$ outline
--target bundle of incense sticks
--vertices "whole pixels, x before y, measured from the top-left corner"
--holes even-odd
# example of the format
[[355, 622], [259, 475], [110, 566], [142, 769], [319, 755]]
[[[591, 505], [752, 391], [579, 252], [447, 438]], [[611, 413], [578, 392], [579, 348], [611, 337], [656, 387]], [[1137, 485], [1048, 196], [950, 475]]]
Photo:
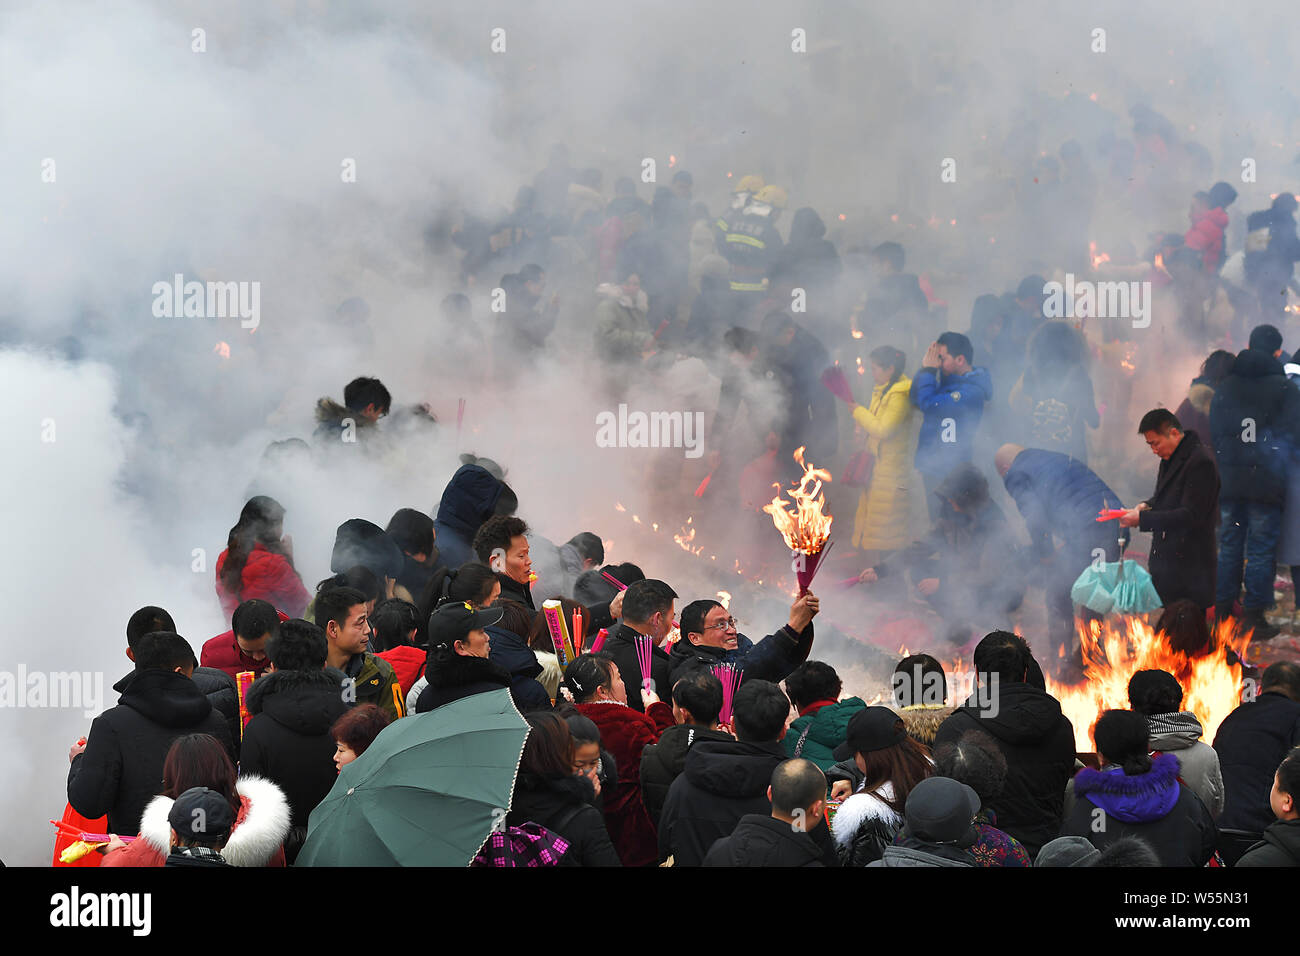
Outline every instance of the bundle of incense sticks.
[[249, 690], [255, 678], [255, 673], [251, 671], [242, 671], [235, 675], [236, 685], [240, 715], [240, 729], [241, 741], [244, 729], [252, 716], [247, 706], [247, 698]]
[[721, 681], [723, 690], [723, 702], [719, 717], [720, 721], [725, 724], [730, 725], [732, 721], [732, 706], [734, 697], [742, 678], [742, 669], [733, 664], [721, 664], [712, 668], [713, 672]]
[[559, 600], [552, 599], [544, 602], [542, 608], [561, 669], [567, 668], [569, 662], [573, 660], [575, 656], [572, 643], [568, 632], [567, 623], [562, 611], [562, 606]]
[[608, 630], [605, 628], [600, 628], [592, 642], [589, 652], [596, 653], [601, 650], [608, 636]]
[[581, 606], [574, 607], [573, 616], [572, 636], [575, 655], [580, 655], [582, 652], [582, 647], [585, 635], [585, 620]]
[[643, 691], [650, 689], [652, 682], [652, 659], [654, 642], [652, 637], [645, 636], [639, 636], [634, 639], [636, 647], [639, 666], [642, 677], [641, 683]]
[[614, 586], [620, 591], [623, 591], [627, 589], [627, 585], [624, 584], [612, 575], [607, 572], [602, 570], [601, 575], [605, 580]]

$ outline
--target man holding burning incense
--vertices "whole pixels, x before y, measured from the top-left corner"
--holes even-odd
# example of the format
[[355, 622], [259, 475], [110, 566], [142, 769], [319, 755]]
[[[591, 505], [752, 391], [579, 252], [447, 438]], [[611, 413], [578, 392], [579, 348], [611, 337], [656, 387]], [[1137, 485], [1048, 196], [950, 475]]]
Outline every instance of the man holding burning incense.
[[1219, 513], [1220, 482], [1217, 467], [1195, 432], [1183, 432], [1179, 421], [1168, 409], [1158, 408], [1146, 413], [1137, 428], [1155, 455], [1161, 459], [1154, 494], [1118, 519], [1120, 526], [1154, 533], [1148, 563], [1153, 585], [1165, 606], [1185, 597], [1207, 609], [1214, 604], [1217, 566], [1215, 531]]
[[672, 684], [701, 670], [709, 670], [721, 664], [731, 664], [742, 670], [744, 678], [766, 680], [777, 684], [808, 658], [814, 635], [812, 620], [819, 610], [819, 598], [809, 592], [798, 596], [791, 606], [788, 620], [780, 629], [756, 643], [737, 631], [737, 621], [721, 603], [709, 599], [694, 601], [683, 608], [680, 621], [681, 639], [674, 646], [670, 656]]

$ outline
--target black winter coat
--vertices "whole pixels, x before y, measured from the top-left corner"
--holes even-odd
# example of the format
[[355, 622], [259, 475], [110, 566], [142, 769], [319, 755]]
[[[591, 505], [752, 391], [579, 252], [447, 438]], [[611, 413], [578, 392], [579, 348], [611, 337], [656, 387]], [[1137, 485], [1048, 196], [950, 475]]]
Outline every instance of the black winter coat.
[[333, 723], [348, 710], [336, 671], [302, 671], [286, 670], [265, 674], [254, 682], [249, 692], [247, 705], [252, 717], [245, 728], [240, 773], [261, 776], [275, 783], [283, 790], [291, 808], [291, 827], [306, 827], [311, 810], [328, 794], [338, 775], [333, 759], [337, 745], [329, 730]]
[[[1222, 498], [1251, 501], [1273, 505], [1284, 505], [1286, 497], [1286, 468], [1292, 449], [1300, 448], [1300, 391], [1286, 376], [1280, 363], [1266, 351], [1248, 349], [1239, 353], [1231, 373], [1216, 387], [1210, 408], [1211, 444], [1216, 450]], [[1254, 422], [1250, 428], [1242, 422]]]
[[790, 823], [763, 814], [750, 814], [743, 817], [731, 835], [716, 841], [704, 858], [703, 865], [709, 867], [824, 867], [821, 849], [807, 833], [796, 831]]
[[[621, 621], [609, 631], [602, 651], [612, 657], [626, 686], [628, 707], [644, 712], [645, 708], [642, 701], [641, 690], [642, 678], [635, 640], [639, 633]], [[662, 700], [668, 700], [671, 692], [671, 666], [669, 654], [656, 646], [652, 648], [651, 672], [652, 688]]]
[[1236, 863], [1236, 867], [1300, 867], [1300, 820], [1277, 820], [1264, 831], [1263, 840], [1250, 848]]
[[1224, 786], [1224, 809], [1218, 821], [1221, 828], [1261, 832], [1275, 819], [1270, 806], [1270, 793], [1277, 767], [1290, 749], [1300, 744], [1300, 704], [1278, 693], [1269, 691], [1238, 707], [1222, 721], [1212, 745], [1218, 754]]
[[948, 742], [956, 743], [967, 730], [981, 730], [995, 738], [1006, 758], [1008, 769], [1003, 792], [987, 806], [996, 813], [999, 828], [1021, 842], [1033, 858], [1043, 844], [1058, 836], [1064, 810], [1064, 790], [1075, 769], [1075, 744], [1072, 724], [1062, 713], [1059, 702], [1044, 691], [1025, 683], [999, 681], [997, 696], [984, 714], [974, 696], [948, 716], [935, 735], [934, 749]]
[[498, 573], [497, 577], [501, 584], [501, 600], [512, 600], [523, 605], [533, 612], [537, 610], [532, 598], [530, 586], [518, 583], [514, 579], [503, 573]]
[[1153, 584], [1165, 606], [1187, 597], [1206, 609], [1214, 604], [1217, 559], [1215, 530], [1218, 522], [1220, 482], [1215, 462], [1194, 432], [1185, 432], [1183, 438], [1169, 459], [1162, 461], [1159, 467], [1155, 492], [1139, 515], [1139, 530], [1153, 533], [1148, 565]]
[[560, 835], [571, 845], [561, 860], [561, 865], [597, 867], [622, 865], [606, 830], [603, 813], [592, 805], [595, 790], [584, 777], [542, 778], [521, 771], [517, 778], [506, 823], [512, 827], [527, 822], [536, 823]]
[[75, 810], [90, 820], [107, 814], [109, 832], [131, 836], [138, 833], [145, 806], [162, 790], [163, 767], [168, 750], [176, 738], [193, 733], [210, 734], [222, 743], [233, 761], [237, 757], [225, 721], [191, 679], [173, 671], [151, 668], [132, 672], [112, 687], [121, 695], [117, 706], [110, 708], [93, 721], [84, 752], [72, 760], [67, 781], [68, 801]]
[[727, 660], [743, 669], [743, 679], [755, 679], [779, 683], [809, 657], [814, 635], [813, 623], [811, 621], [801, 633], [796, 633], [787, 625], [757, 643], [753, 643], [741, 635], [739, 645], [748, 649], [741, 657], [719, 648], [692, 644], [684, 635], [674, 646], [670, 656], [671, 674], [669, 688], [679, 680], [703, 669], [710, 670]]
[[512, 678], [508, 671], [488, 658], [473, 657], [453, 653], [444, 657], [431, 651], [426, 668], [426, 674], [429, 684], [417, 699], [416, 713], [424, 713], [460, 699], [477, 694], [512, 687]]
[[707, 741], [730, 741], [734, 739], [724, 731], [711, 729], [693, 724], [679, 724], [665, 730], [657, 743], [647, 745], [642, 752], [640, 775], [643, 802], [657, 827], [671, 784], [683, 772], [688, 754], [695, 744]]
[[1139, 837], [1147, 842], [1165, 867], [1202, 867], [1209, 861], [1215, 850], [1217, 830], [1208, 810], [1192, 790], [1178, 781], [1178, 762], [1175, 754], [1163, 754], [1155, 759], [1149, 772], [1131, 777], [1119, 771], [1081, 770], [1074, 779], [1076, 801], [1061, 828], [1060, 836], [1082, 836], [1101, 851], [1123, 837]]
[[756, 743], [732, 740], [700, 743], [692, 748], [687, 757], [684, 771], [671, 785], [662, 811], [658, 828], [660, 862], [672, 855], [676, 866], [699, 866], [715, 841], [729, 835], [746, 814], [770, 814], [771, 806], [767, 793], [773, 771], [787, 757], [780, 742]]
[[192, 679], [203, 695], [207, 697], [213, 708], [225, 720], [237, 759], [241, 743], [239, 706], [237, 688], [233, 677], [221, 669], [209, 667], [196, 667], [193, 672]]
[[542, 666], [533, 652], [519, 635], [496, 624], [485, 629], [489, 636], [489, 660], [504, 668], [511, 676], [511, 693], [521, 713], [551, 709], [552, 702], [545, 688], [535, 679], [542, 671]]

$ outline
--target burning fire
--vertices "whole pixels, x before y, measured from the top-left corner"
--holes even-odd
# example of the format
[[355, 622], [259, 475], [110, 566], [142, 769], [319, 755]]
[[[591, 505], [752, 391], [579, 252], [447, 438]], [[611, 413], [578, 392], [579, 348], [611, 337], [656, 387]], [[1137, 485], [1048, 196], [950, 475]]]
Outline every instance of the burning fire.
[[229, 344], [223, 341], [219, 341], [214, 347], [213, 352], [218, 355], [223, 359], [230, 359], [230, 348]]
[[719, 601], [725, 609], [729, 610], [729, 603], [732, 596], [729, 591], [719, 590], [717, 593], [717, 597]]
[[774, 485], [778, 492], [770, 504], [761, 509], [772, 516], [774, 524], [791, 550], [813, 555], [820, 553], [830, 534], [832, 516], [824, 512], [825, 500], [821, 484], [833, 480], [829, 471], [817, 468], [803, 459], [804, 447], [800, 446], [792, 456], [804, 469], [804, 474], [798, 485], [789, 491], [796, 510], [792, 512], [786, 510], [786, 503], [782, 497], [779, 485]]
[[702, 555], [704, 545], [694, 545], [696, 530], [693, 525], [693, 516], [687, 519], [686, 523], [679, 532], [674, 534], [673, 539], [683, 550], [696, 555]]
[[1087, 629], [1079, 628], [1086, 677], [1078, 684], [1060, 684], [1046, 678], [1047, 691], [1061, 703], [1062, 710], [1074, 726], [1077, 751], [1093, 752], [1092, 728], [1100, 714], [1107, 709], [1129, 709], [1127, 682], [1137, 670], [1158, 669], [1172, 673], [1182, 684], [1185, 694], [1181, 709], [1195, 713], [1204, 728], [1203, 739], [1212, 741], [1221, 722], [1241, 701], [1241, 665], [1228, 663], [1229, 648], [1243, 659], [1250, 640], [1250, 634], [1234, 635], [1231, 623], [1221, 628], [1216, 636], [1215, 649], [1204, 657], [1192, 657], [1170, 649], [1140, 617], [1124, 616], [1117, 619], [1091, 623]]
[[1089, 241], [1089, 251], [1091, 263], [1094, 270], [1098, 268], [1104, 263], [1109, 262], [1112, 258], [1106, 253], [1097, 253], [1097, 243], [1094, 241]]

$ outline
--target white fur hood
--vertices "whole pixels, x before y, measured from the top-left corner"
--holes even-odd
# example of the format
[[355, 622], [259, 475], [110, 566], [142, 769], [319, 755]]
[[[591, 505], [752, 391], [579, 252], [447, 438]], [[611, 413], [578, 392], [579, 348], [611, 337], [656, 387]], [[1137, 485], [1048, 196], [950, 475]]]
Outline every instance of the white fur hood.
[[[244, 867], [261, 867], [266, 865], [289, 831], [291, 816], [287, 799], [276, 784], [255, 775], [237, 778], [237, 792], [248, 799], [249, 807], [244, 819], [233, 828], [229, 840], [221, 852], [228, 865]], [[168, 817], [173, 801], [170, 797], [159, 795], [150, 802], [141, 819], [140, 838], [146, 840], [151, 847], [165, 857], [170, 853], [170, 828]]]
[[874, 792], [864, 792], [851, 795], [837, 810], [832, 821], [832, 832], [837, 845], [846, 846], [852, 842], [860, 826], [870, 819], [880, 820], [890, 828], [895, 829], [901, 825], [903, 819], [884, 800], [893, 798], [893, 787], [887, 782]]

